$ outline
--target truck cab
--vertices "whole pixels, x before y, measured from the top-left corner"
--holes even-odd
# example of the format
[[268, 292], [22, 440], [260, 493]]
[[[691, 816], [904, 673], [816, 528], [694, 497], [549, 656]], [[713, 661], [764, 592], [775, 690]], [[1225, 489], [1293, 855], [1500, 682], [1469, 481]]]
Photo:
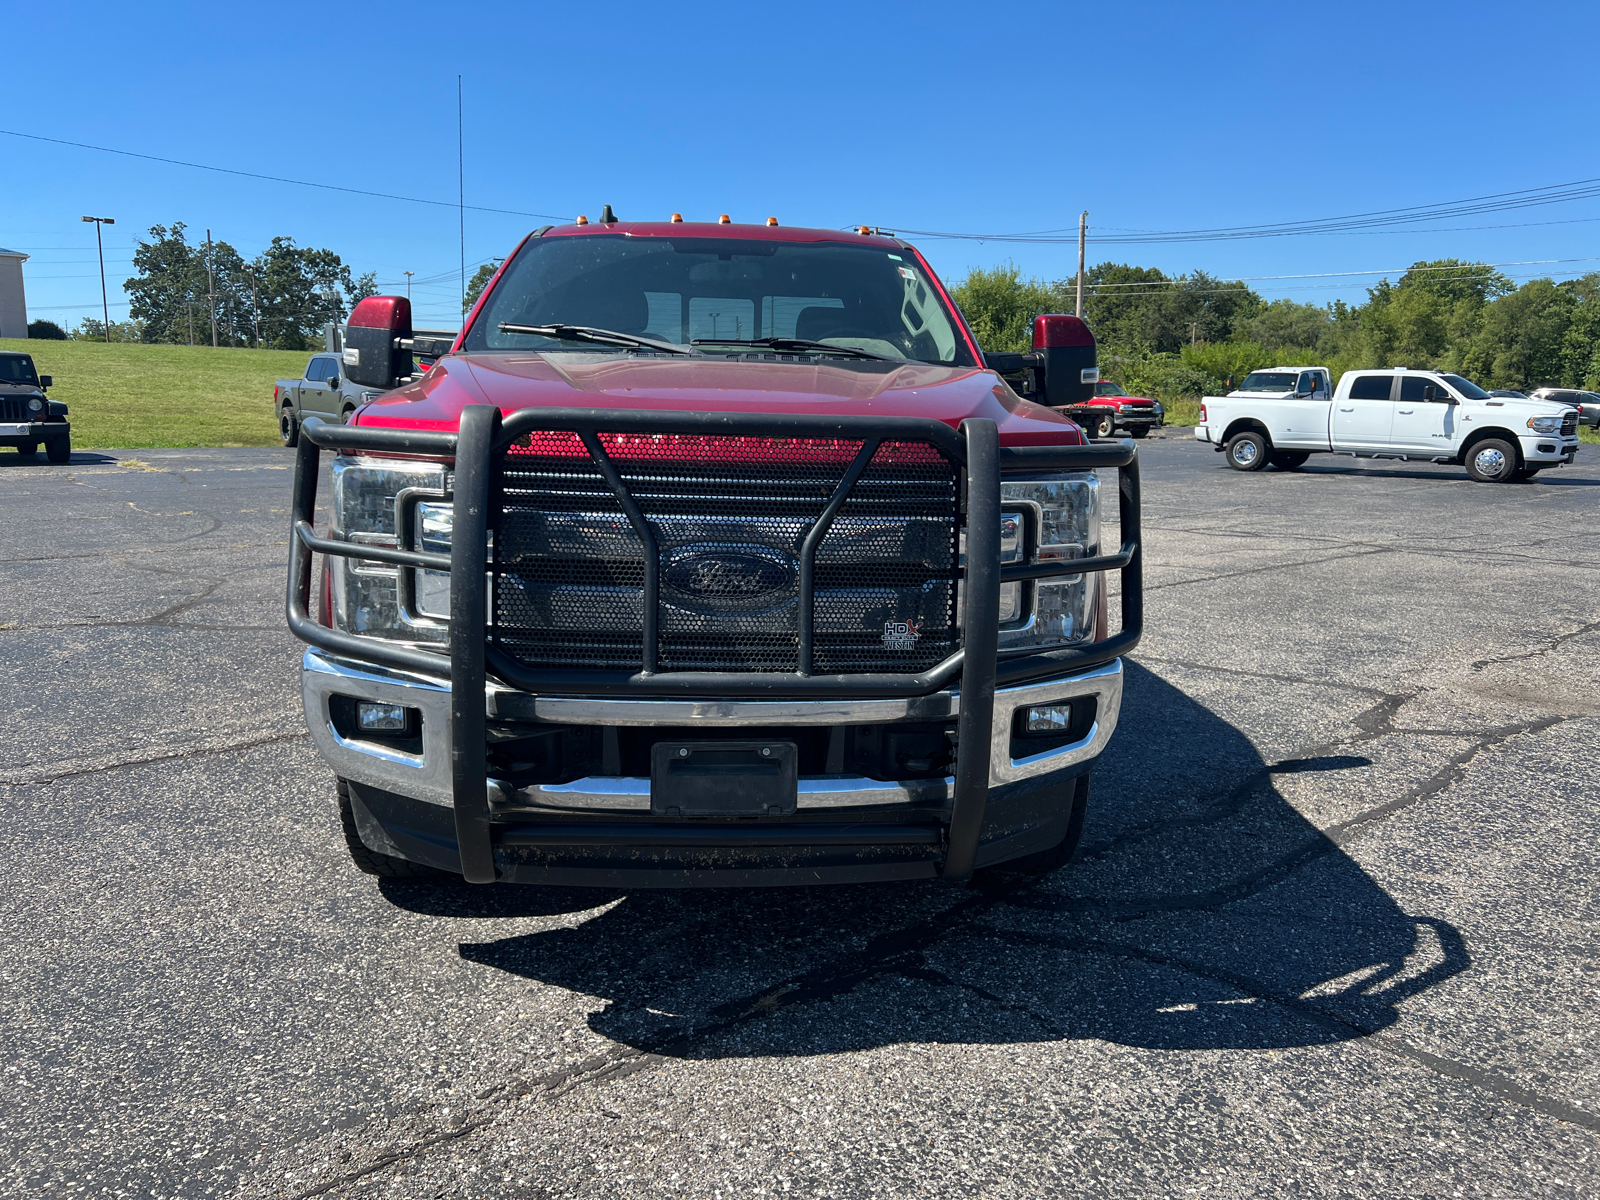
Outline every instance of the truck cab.
[[[351, 858], [371, 874], [544, 884], [644, 887], [790, 885], [971, 876], [976, 869], [1044, 870], [1064, 862], [1081, 836], [1092, 768], [1118, 721], [1124, 655], [1142, 633], [1137, 457], [1132, 441], [1090, 445], [1078, 425], [1004, 383], [915, 246], [872, 232], [606, 219], [534, 231], [504, 263], [450, 348], [421, 375], [405, 297], [369, 297], [350, 316], [341, 362], [352, 382], [381, 391], [343, 426], [308, 416], [297, 449], [287, 620], [305, 643], [301, 692], [312, 739], [334, 774]], [[1042, 398], [1071, 402], [1094, 382], [1094, 345], [1081, 321], [1037, 317], [1034, 354], [1012, 363]], [[334, 453], [324, 529], [317, 499], [324, 450]], [[1105, 572], [1120, 573], [1121, 629], [1109, 617]], [[1121, 544], [1102, 544], [1102, 505], [1117, 505]], [[1099, 470], [1121, 473], [1113, 497], [1102, 498]]]

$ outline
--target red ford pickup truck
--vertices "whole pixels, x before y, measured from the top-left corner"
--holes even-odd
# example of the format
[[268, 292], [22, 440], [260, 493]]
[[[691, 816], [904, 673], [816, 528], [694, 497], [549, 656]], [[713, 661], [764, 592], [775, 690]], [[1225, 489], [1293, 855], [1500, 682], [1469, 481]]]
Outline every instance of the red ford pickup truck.
[[[448, 352], [418, 376], [406, 299], [369, 297], [350, 316], [343, 365], [351, 380], [383, 391], [343, 425], [307, 418], [297, 449], [287, 620], [303, 641], [302, 698], [314, 742], [334, 771], [349, 850], [369, 874], [570, 885], [740, 886], [968, 877], [978, 868], [1051, 869], [1070, 856], [1082, 830], [1091, 769], [1118, 720], [1124, 655], [1142, 630], [1138, 476], [1133, 443], [1093, 444], [1054, 408], [1086, 398], [1095, 378], [1093, 338], [1075, 317], [1037, 317], [1033, 353], [988, 364], [941, 283], [916, 248], [890, 236], [760, 225], [622, 222], [604, 219], [536, 230], [505, 260]], [[1102, 548], [1100, 467], [1116, 471], [1121, 546]], [[315, 524], [322, 451], [333, 451], [327, 528]], [[1109, 630], [1105, 572], [1121, 572], [1121, 630]], [[1022, 368], [1032, 395], [1020, 395], [996, 372]]]

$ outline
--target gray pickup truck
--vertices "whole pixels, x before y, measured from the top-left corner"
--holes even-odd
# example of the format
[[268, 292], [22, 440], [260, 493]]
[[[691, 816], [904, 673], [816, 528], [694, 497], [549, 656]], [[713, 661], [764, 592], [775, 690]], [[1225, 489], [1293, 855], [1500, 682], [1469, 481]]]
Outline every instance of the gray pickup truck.
[[324, 420], [344, 423], [365, 398], [364, 390], [353, 385], [347, 386], [342, 374], [340, 355], [336, 352], [324, 352], [311, 355], [301, 379], [279, 379], [274, 386], [274, 405], [283, 444], [287, 447], [297, 446], [301, 422], [305, 417], [314, 416]]
[[52, 384], [52, 377], [38, 375], [31, 355], [24, 353], [0, 353], [0, 446], [12, 446], [25, 458], [33, 457], [42, 442], [51, 463], [64, 464], [70, 460], [70, 426], [67, 420], [68, 408], [64, 403], [49, 400], [45, 393]]
[[[350, 381], [342, 367], [346, 360], [342, 350], [332, 348], [311, 355], [301, 379], [277, 379], [274, 389], [274, 406], [283, 444], [290, 448], [297, 446], [302, 419], [311, 416], [344, 424], [362, 404], [378, 395], [379, 391]], [[449, 352], [456, 335], [454, 331], [421, 330], [407, 340], [406, 349], [412, 350], [415, 374], [419, 377], [427, 372], [436, 358]], [[342, 346], [345, 328], [330, 326], [328, 341], [330, 347]]]

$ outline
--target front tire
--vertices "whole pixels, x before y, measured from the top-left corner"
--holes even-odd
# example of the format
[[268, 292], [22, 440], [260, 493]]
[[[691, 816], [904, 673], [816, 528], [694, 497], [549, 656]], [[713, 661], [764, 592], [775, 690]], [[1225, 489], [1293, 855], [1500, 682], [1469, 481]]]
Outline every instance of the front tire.
[[354, 406], [347, 406], [341, 411], [340, 423], [344, 425], [348, 425], [355, 411]]
[[25, 443], [17, 446], [16, 449], [18, 456], [23, 459], [32, 459], [35, 455], [37, 451], [37, 444], [33, 443]]
[[1131, 427], [1128, 431], [1130, 437], [1137, 439], [1142, 439], [1148, 436], [1149, 431], [1149, 427], [1141, 426], [1139, 427]]
[[1474, 444], [1467, 452], [1465, 464], [1469, 477], [1476, 482], [1493, 483], [1503, 483], [1513, 481], [1518, 475], [1518, 455], [1516, 447], [1506, 440], [1495, 438], [1487, 438]]
[[372, 850], [362, 840], [355, 820], [349, 786], [345, 780], [339, 779], [337, 783], [339, 814], [347, 847], [353, 863], [362, 873], [382, 878], [437, 882], [460, 881], [460, 877], [443, 870]]
[[299, 423], [292, 407], [285, 405], [280, 412], [280, 435], [283, 445], [287, 448], [297, 447], [300, 431]]
[[1114, 434], [1115, 425], [1114, 418], [1110, 415], [1103, 415], [1096, 420], [1091, 431], [1092, 437], [1099, 439], [1110, 439]]
[[1271, 451], [1265, 435], [1254, 431], [1245, 431], [1237, 435], [1228, 442], [1226, 448], [1226, 458], [1233, 469], [1246, 472], [1259, 471], [1269, 464]]
[[1304, 465], [1308, 461], [1310, 456], [1309, 452], [1296, 452], [1281, 451], [1271, 454], [1271, 464], [1276, 468], [1282, 470], [1292, 470]]
[[46, 443], [47, 458], [50, 463], [59, 465], [69, 463], [71, 455], [70, 438], [57, 438]]

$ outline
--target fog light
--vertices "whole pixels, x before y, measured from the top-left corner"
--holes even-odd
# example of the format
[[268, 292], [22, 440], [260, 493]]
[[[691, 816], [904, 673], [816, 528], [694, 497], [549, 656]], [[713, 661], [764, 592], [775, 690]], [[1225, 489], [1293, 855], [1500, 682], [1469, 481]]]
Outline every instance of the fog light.
[[367, 732], [404, 732], [407, 727], [409, 715], [413, 711], [401, 705], [361, 701], [357, 705], [357, 722], [360, 729]]
[[1054, 705], [1031, 707], [1026, 712], [1024, 729], [1029, 733], [1048, 734], [1062, 734], [1068, 732], [1071, 724], [1071, 704]]

